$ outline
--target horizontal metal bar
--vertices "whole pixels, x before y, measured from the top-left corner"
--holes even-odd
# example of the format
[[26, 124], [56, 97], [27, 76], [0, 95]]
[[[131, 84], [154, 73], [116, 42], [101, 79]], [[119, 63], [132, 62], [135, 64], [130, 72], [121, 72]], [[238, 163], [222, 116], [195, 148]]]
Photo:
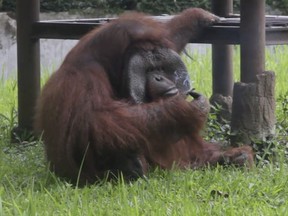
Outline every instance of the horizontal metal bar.
[[32, 38], [36, 38], [57, 39], [78, 39], [93, 29], [102, 25], [103, 24], [95, 23], [88, 23], [58, 22], [37, 22], [33, 24]]
[[206, 28], [201, 37], [197, 40], [189, 41], [192, 43], [198, 43], [217, 44], [240, 44], [240, 27], [234, 27], [236, 26], [231, 27], [223, 26], [212, 26], [214, 27], [210, 27]]
[[39, 22], [43, 23], [106, 23], [116, 19], [118, 18], [86, 18], [84, 19], [69, 19], [53, 20], [45, 20]]
[[[90, 19], [68, 20], [64, 20], [42, 21], [34, 23], [33, 28], [32, 37], [35, 38], [60, 39], [78, 39], [91, 30], [100, 26], [104, 23], [109, 22], [115, 18], [100, 18], [96, 19]], [[197, 40], [191, 41], [191, 43], [202, 43], [225, 44], [240, 44], [240, 18], [222, 18], [219, 22], [210, 27], [206, 29], [201, 39]], [[268, 16], [270, 17], [266, 17], [266, 45], [279, 44], [288, 44], [288, 17]], [[153, 17], [156, 19], [165, 22], [173, 16]]]
[[[36, 22], [33, 27], [33, 38], [59, 39], [78, 39], [91, 30], [102, 25], [98, 23], [88, 23], [58, 22]], [[190, 42], [197, 43], [218, 43], [216, 42], [222, 43], [235, 44], [239, 43], [239, 27], [222, 27], [217, 26], [211, 27], [206, 29], [201, 40], [199, 40]]]
[[288, 44], [288, 27], [282, 28], [284, 27], [272, 27], [274, 28], [270, 28], [266, 29], [266, 45], [281, 45]]

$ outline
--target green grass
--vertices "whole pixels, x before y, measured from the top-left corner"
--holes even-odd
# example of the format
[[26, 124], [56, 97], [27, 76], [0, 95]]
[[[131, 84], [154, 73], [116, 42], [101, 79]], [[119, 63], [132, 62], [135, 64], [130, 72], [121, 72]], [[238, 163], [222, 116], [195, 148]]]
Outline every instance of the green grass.
[[[184, 58], [190, 74], [191, 79], [194, 83], [195, 88], [199, 91], [204, 93], [205, 95], [210, 96], [212, 93], [212, 75], [211, 52], [209, 49], [207, 55], [204, 55], [196, 53], [191, 55], [191, 58], [188, 57]], [[265, 69], [271, 71], [275, 71], [276, 75], [276, 94], [277, 98], [281, 95], [287, 94], [288, 88], [286, 82], [283, 81], [287, 79], [288, 65], [288, 46], [275, 46], [275, 47], [267, 49], [266, 56], [266, 62]], [[234, 59], [233, 63], [234, 77], [236, 82], [240, 80], [240, 50], [239, 46], [234, 46], [234, 51], [233, 55]]]
[[[159, 170], [149, 173], [146, 179], [141, 179], [133, 183], [124, 183], [120, 179], [117, 183], [106, 182], [82, 188], [75, 188], [65, 182], [60, 180], [48, 171], [46, 166], [41, 142], [25, 143], [21, 146], [9, 144], [10, 129], [16, 124], [17, 88], [15, 80], [0, 80], [0, 215], [82, 215], [287, 215], [288, 207], [288, 165], [285, 150], [282, 145], [288, 143], [287, 133], [288, 87], [286, 79], [288, 63], [288, 46], [276, 47], [275, 52], [267, 52], [267, 70], [272, 70], [276, 72], [277, 116], [278, 120], [276, 137], [273, 141], [275, 145], [274, 151], [277, 159], [272, 162], [264, 161], [249, 171], [242, 169], [217, 167], [212, 169], [208, 168], [204, 170], [166, 171]], [[207, 95], [211, 95], [211, 72], [210, 53], [206, 55], [192, 54], [192, 60], [186, 59], [195, 88]], [[236, 81], [239, 77], [239, 51], [236, 47], [234, 66]]]

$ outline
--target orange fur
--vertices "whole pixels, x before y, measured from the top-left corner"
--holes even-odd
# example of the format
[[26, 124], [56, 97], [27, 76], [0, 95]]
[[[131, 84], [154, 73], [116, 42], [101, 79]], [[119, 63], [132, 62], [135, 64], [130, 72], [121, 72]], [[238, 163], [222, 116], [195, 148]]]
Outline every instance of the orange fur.
[[119, 165], [124, 171], [133, 165], [134, 156], [141, 160], [144, 174], [149, 167], [157, 166], [170, 169], [175, 162], [181, 167], [198, 167], [209, 163], [214, 164], [221, 159], [222, 154], [232, 159], [243, 151], [249, 156], [249, 164], [252, 160], [252, 151], [248, 147], [236, 149], [226, 152], [222, 152], [217, 145], [208, 144], [203, 141], [199, 133], [205, 122], [206, 117], [199, 109], [196, 103], [191, 103], [178, 96], [154, 102], [141, 104], [132, 104], [120, 96], [121, 80], [125, 54], [131, 47], [135, 47], [148, 50], [157, 47], [168, 47], [180, 52], [190, 40], [199, 36], [201, 29], [215, 20], [215, 16], [200, 9], [188, 9], [167, 23], [160, 23], [142, 14], [127, 14], [114, 21], [92, 31], [83, 37], [79, 42], [69, 53], [58, 70], [53, 74], [44, 87], [36, 108], [35, 129], [40, 134], [43, 130], [43, 137], [47, 158], [53, 171], [60, 176], [76, 182], [80, 171], [80, 183], [93, 183], [99, 178], [104, 178], [107, 171], [117, 169]]

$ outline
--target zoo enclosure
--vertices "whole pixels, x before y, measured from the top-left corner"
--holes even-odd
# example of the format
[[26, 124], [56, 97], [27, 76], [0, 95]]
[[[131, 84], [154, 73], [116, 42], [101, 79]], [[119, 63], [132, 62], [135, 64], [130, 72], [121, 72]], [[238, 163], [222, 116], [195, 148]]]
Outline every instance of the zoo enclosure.
[[[226, 96], [232, 96], [233, 87], [232, 49], [231, 44], [240, 44], [241, 48], [241, 82], [248, 83], [255, 82], [257, 75], [265, 71], [265, 44], [281, 44], [288, 43], [288, 18], [276, 16], [265, 16], [265, 0], [241, 0], [240, 12], [241, 16], [233, 15], [233, 0], [212, 0], [212, 12], [222, 17], [226, 17], [205, 30], [203, 37], [197, 41], [191, 41], [191, 43], [212, 43], [213, 94], [220, 94]], [[56, 39], [78, 39], [92, 29], [105, 23], [112, 19], [89, 19], [71, 20], [39, 21], [40, 5], [40, 0], [17, 0], [17, 26], [18, 90], [18, 126], [15, 133], [32, 129], [35, 103], [40, 90], [40, 48], [39, 44], [41, 38]]]

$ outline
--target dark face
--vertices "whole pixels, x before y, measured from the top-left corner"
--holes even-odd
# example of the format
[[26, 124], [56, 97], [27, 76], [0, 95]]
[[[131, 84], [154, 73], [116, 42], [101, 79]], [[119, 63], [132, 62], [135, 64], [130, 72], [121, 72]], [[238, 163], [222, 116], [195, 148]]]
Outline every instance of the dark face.
[[179, 91], [176, 86], [174, 82], [165, 77], [164, 73], [161, 71], [150, 71], [152, 72], [148, 72], [147, 76], [146, 87], [146, 95], [148, 100], [151, 101], [156, 100], [160, 98], [165, 98], [173, 96], [179, 94]]
[[129, 54], [124, 70], [122, 88], [123, 92], [123, 96], [128, 98], [137, 103], [144, 103], [163, 97], [169, 97], [177, 94], [186, 95], [191, 88], [190, 83], [190, 79], [186, 68], [179, 55], [172, 50], [165, 48], [158, 48], [148, 51], [138, 50]]

